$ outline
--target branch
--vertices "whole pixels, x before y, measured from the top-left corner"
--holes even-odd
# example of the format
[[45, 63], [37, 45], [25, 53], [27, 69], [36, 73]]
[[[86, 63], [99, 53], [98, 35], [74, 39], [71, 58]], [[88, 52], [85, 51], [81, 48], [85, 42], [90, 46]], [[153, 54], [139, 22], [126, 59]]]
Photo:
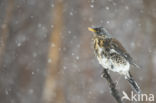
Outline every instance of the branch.
[[105, 68], [102, 73], [101, 77], [106, 79], [109, 84], [109, 86], [111, 90], [111, 95], [116, 99], [117, 103], [123, 103], [122, 99], [121, 101], [121, 96], [119, 94], [118, 89], [117, 91], [116, 86], [111, 77]]

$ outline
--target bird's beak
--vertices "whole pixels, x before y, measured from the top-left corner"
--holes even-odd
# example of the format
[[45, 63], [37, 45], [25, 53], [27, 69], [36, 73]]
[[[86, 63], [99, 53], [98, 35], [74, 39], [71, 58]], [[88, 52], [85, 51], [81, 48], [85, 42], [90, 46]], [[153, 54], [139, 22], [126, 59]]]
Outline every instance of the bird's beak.
[[88, 27], [88, 30], [92, 32], [96, 32], [96, 30], [94, 28]]

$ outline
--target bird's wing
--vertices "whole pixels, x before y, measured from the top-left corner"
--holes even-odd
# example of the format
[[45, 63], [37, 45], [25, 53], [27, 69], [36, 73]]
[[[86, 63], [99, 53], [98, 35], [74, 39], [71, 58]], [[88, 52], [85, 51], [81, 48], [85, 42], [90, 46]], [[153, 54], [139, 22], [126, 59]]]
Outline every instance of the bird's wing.
[[122, 45], [118, 40], [111, 38], [110, 45], [111, 45], [111, 49], [113, 49], [119, 53], [121, 55], [127, 60], [128, 60], [130, 64], [134, 65], [135, 67], [140, 68], [140, 66], [139, 66], [135, 63], [133, 59]]
[[110, 42], [111, 48], [111, 49], [115, 49], [114, 50], [118, 52], [116, 53], [118, 53], [124, 57], [124, 59], [125, 57], [127, 61], [128, 59], [129, 63], [132, 59], [132, 57], [128, 54], [126, 50], [118, 40], [112, 38]]

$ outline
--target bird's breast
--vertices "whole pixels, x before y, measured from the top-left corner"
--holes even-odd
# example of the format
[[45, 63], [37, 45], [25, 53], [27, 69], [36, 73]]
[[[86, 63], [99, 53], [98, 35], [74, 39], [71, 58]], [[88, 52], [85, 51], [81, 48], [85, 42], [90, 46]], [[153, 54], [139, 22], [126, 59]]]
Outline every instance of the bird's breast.
[[119, 74], [126, 75], [129, 71], [130, 65], [128, 61], [126, 61], [126, 59], [120, 55], [114, 50], [107, 51], [106, 48], [103, 47], [102, 49], [99, 45], [95, 44], [95, 54], [99, 62], [99, 64], [100, 64], [104, 67], [102, 68], [108, 69], [114, 72], [118, 72]]
[[[109, 62], [111, 63], [111, 67], [110, 67], [112, 71], [117, 72], [123, 75], [127, 75], [128, 71], [129, 73], [130, 66], [129, 62], [123, 57], [120, 55], [116, 53], [111, 53], [110, 56]], [[111, 68], [112, 67], [114, 68]]]

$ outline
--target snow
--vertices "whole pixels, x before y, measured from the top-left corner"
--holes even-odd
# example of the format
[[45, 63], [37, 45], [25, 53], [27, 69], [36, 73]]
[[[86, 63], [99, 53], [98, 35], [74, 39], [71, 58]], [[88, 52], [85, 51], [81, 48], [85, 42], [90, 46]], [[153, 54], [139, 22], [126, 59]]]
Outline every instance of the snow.
[[33, 52], [33, 56], [34, 58], [37, 57], [37, 53], [35, 52]]
[[52, 59], [50, 57], [48, 60], [48, 63], [51, 63], [52, 61]]
[[76, 56], [76, 60], [79, 60], [80, 59], [79, 56]]
[[9, 95], [9, 94], [8, 90], [5, 90], [5, 94], [8, 95]]
[[36, 73], [32, 72], [32, 76], [33, 75]]
[[17, 43], [17, 46], [20, 47], [21, 45], [21, 43]]
[[29, 17], [32, 19], [35, 17], [32, 15]]
[[51, 47], [54, 48], [56, 46], [55, 43], [51, 43]]
[[29, 89], [29, 94], [33, 94], [34, 92], [34, 90], [33, 89]]
[[16, 42], [17, 47], [20, 47], [26, 40], [26, 38], [24, 34], [19, 34], [21, 35], [18, 35], [15, 42]]
[[51, 4], [51, 7], [54, 8], [56, 6], [53, 4]]
[[65, 66], [63, 66], [63, 69], [66, 70], [68, 68]]
[[71, 34], [72, 33], [69, 29], [68, 32], [68, 34]]
[[[156, 7], [155, 9], [156, 1], [154, 0], [147, 1], [141, 0], [67, 0], [66, 1], [60, 0], [13, 0], [10, 2], [6, 0], [1, 0], [0, 7], [0, 64], [1, 68], [0, 77], [0, 103], [41, 103], [47, 79], [47, 77], [53, 77], [53, 75], [49, 75], [48, 65], [52, 65], [50, 72], [55, 69], [53, 65], [55, 60], [49, 57], [51, 50], [57, 49], [59, 54], [57, 67], [55, 73], [54, 73], [57, 78], [52, 78], [57, 85], [53, 88], [60, 91], [59, 92], [62, 99], [69, 103], [103, 103], [104, 100], [109, 103], [114, 103], [115, 101], [109, 93], [109, 86], [106, 81], [100, 77], [103, 68], [100, 65], [94, 54], [92, 38], [94, 36], [86, 29], [89, 27], [97, 27], [102, 26], [106, 28], [112, 35], [114, 37], [120, 41], [127, 51], [133, 58], [137, 64], [141, 66], [143, 70], [139, 70], [130, 65], [133, 76], [143, 90], [143, 92], [155, 92], [154, 86], [156, 85], [156, 46], [155, 36], [156, 32], [155, 29]], [[126, 80], [121, 75], [121, 80], [118, 85], [119, 90], [122, 94], [122, 90], [131, 90]], [[115, 82], [120, 75], [110, 71], [110, 74]], [[51, 37], [55, 37], [60, 41], [56, 42], [52, 41]], [[56, 103], [55, 97], [51, 103]], [[59, 102], [64, 103], [61, 98]], [[62, 37], [56, 35], [60, 33]]]
[[76, 55], [74, 54], [76, 53], [72, 53], [72, 56]]
[[110, 24], [110, 21], [106, 21], [107, 24]]
[[125, 6], [125, 9], [128, 10], [129, 10], [129, 6]]
[[106, 6], [105, 8], [106, 10], [110, 10], [110, 7]]
[[42, 24], [39, 23], [38, 26], [40, 29], [42, 26]]
[[130, 44], [131, 48], [133, 48], [134, 50], [135, 46], [136, 46], [134, 42], [131, 42]]
[[94, 5], [92, 4], [89, 6], [92, 8], [94, 8]]
[[73, 12], [68, 13], [71, 15], [69, 16], [73, 16]]
[[49, 26], [52, 28], [54, 28], [54, 25]]

